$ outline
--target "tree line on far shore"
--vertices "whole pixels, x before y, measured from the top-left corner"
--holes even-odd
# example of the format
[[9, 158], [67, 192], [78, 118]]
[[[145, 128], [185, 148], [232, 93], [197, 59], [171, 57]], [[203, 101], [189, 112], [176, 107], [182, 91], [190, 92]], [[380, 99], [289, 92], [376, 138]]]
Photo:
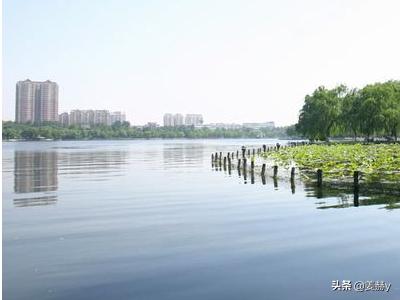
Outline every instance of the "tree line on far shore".
[[117, 122], [111, 126], [94, 126], [89, 128], [72, 125], [74, 126], [63, 127], [56, 123], [51, 123], [38, 125], [20, 124], [13, 122], [3, 122], [3, 129], [2, 136], [3, 140], [17, 139], [30, 140], [46, 139], [67, 140], [104, 139], [162, 138], [287, 138], [287, 127], [266, 128], [258, 129], [241, 128], [235, 129], [229, 129], [219, 128], [215, 129], [203, 128], [194, 128], [193, 126], [171, 127], [146, 127], [130, 126], [129, 122]]
[[363, 137], [368, 140], [378, 137], [383, 137], [389, 139], [397, 140], [400, 130], [400, 81], [386, 81], [388, 82], [370, 84], [360, 89], [355, 88], [351, 89], [344, 85], [340, 85], [332, 89], [328, 89], [322, 86], [316, 89], [312, 94], [305, 97], [305, 101], [300, 113], [298, 122], [295, 126], [296, 131], [311, 140], [327, 140], [331, 137], [340, 136]]

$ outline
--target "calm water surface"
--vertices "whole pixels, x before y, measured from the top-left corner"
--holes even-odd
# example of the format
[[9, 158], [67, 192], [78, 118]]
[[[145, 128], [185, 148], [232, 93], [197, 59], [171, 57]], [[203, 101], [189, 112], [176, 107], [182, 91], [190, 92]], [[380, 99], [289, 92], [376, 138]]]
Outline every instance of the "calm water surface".
[[[249, 140], [155, 140], [147, 141], [24, 142], [3, 144], [3, 299], [233, 299], [400, 299], [400, 210], [392, 209], [400, 199], [379, 200], [361, 197], [359, 206], [355, 207], [350, 194], [330, 191], [316, 197], [317, 193], [296, 180], [295, 188], [284, 178], [275, 183], [268, 175], [264, 186], [258, 177], [253, 184], [234, 172], [216, 171], [210, 164], [210, 154], [216, 151], [234, 151], [244, 144], [259, 145], [277, 141]], [[392, 284], [391, 292], [331, 292], [332, 280], [383, 280]]]

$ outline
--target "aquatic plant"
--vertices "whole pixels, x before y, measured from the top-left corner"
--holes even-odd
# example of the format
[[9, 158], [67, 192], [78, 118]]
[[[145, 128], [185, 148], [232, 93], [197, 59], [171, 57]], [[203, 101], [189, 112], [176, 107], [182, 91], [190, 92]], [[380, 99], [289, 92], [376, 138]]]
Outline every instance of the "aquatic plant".
[[352, 176], [354, 171], [360, 171], [363, 179], [370, 181], [383, 181], [400, 182], [400, 144], [377, 144], [373, 145], [355, 144], [351, 145], [345, 144], [329, 144], [327, 145], [307, 145], [303, 146], [282, 148], [278, 151], [264, 152], [263, 157], [269, 161], [284, 167], [289, 167], [294, 166], [304, 172], [314, 172], [318, 169], [322, 169], [324, 173], [325, 178], [338, 178]]

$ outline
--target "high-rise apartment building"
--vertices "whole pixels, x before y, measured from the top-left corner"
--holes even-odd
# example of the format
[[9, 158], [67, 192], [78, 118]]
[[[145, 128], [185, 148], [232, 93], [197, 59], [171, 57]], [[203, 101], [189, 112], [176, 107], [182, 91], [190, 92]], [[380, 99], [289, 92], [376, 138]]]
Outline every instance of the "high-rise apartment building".
[[174, 116], [172, 114], [168, 113], [165, 113], [163, 119], [163, 123], [165, 127], [170, 127], [174, 126]]
[[59, 114], [59, 123], [63, 126], [68, 126], [69, 124], [69, 114], [66, 112]]
[[182, 114], [178, 113], [174, 115], [174, 126], [183, 126], [184, 124], [184, 118]]
[[172, 127], [183, 126], [184, 124], [184, 118], [182, 114], [178, 113], [175, 114], [167, 113], [165, 115], [164, 113], [163, 121], [165, 127]]
[[24, 81], [19, 81], [16, 85], [16, 104], [15, 121], [18, 123], [31, 123], [54, 122], [58, 122], [59, 118], [58, 113], [58, 87], [57, 83], [48, 80], [43, 82], [32, 81], [28, 79]]
[[188, 126], [199, 126], [203, 124], [203, 116], [200, 114], [187, 114], [185, 118], [185, 125]]
[[[106, 125], [108, 126], [113, 124], [118, 121], [122, 123], [122, 122], [126, 121], [126, 117], [125, 113], [119, 111], [110, 113], [108, 110], [72, 110], [69, 115], [69, 125], [89, 126], [98, 125]], [[60, 116], [60, 123], [61, 121], [61, 114]]]
[[121, 122], [121, 123], [126, 121], [126, 117], [125, 113], [118, 111], [114, 111], [116, 112], [111, 112], [111, 124], [114, 124], [116, 122]]
[[185, 125], [188, 126], [199, 126], [203, 124], [203, 118], [201, 114], [187, 114], [185, 118], [184, 118], [182, 114], [178, 113], [174, 114], [169, 113], [165, 113], [163, 118], [164, 122], [164, 126], [169, 127], [176, 127]]

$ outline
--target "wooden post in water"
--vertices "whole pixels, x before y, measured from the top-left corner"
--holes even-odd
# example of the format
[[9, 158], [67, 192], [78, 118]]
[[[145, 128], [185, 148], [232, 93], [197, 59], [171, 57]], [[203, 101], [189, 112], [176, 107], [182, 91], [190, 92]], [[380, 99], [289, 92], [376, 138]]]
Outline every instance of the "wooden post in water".
[[273, 177], [275, 177], [276, 179], [278, 172], [278, 166], [275, 165], [273, 168]]
[[224, 171], [226, 168], [227, 158], [225, 157], [224, 157], [223, 161], [224, 167]]
[[216, 151], [215, 156], [215, 161], [219, 160], [218, 159], [218, 153]]
[[261, 177], [263, 186], [264, 185], [266, 184], [266, 179], [265, 175], [262, 174]]
[[253, 147], [253, 155], [255, 155], [255, 149]]
[[247, 153], [248, 151], [248, 156], [250, 156], [250, 149], [248, 149], [248, 150]]
[[317, 186], [320, 187], [322, 186], [322, 179], [323, 173], [321, 169], [318, 169], [317, 172]]
[[241, 165], [241, 160], [239, 157], [237, 167], [239, 170]]
[[246, 173], [247, 165], [247, 159], [245, 158], [243, 158], [243, 172]]
[[214, 161], [214, 154], [211, 154], [211, 160]]
[[360, 172], [358, 171], [354, 171], [353, 177], [354, 179], [354, 187], [358, 187], [359, 183], [359, 178]]
[[295, 175], [295, 167], [292, 167], [291, 170], [291, 179], [294, 179]]
[[261, 176], [265, 176], [265, 174], [266, 164], [263, 164], [262, 167], [261, 172]]
[[295, 182], [294, 177], [291, 177], [290, 181], [291, 185], [291, 190], [292, 194], [295, 194]]
[[357, 207], [359, 206], [359, 180], [360, 172], [358, 171], [354, 171], [353, 177], [354, 179], [354, 206]]
[[255, 161], [254, 163], [255, 155], [255, 150], [253, 147], [253, 156], [251, 158], [251, 167], [250, 165], [251, 169], [250, 171], [251, 173], [251, 184], [254, 184], [255, 180], [254, 177], [254, 173]]
[[263, 148], [263, 152], [266, 152], [266, 145], [264, 143]]
[[227, 158], [230, 159], [230, 152], [227, 153]]

